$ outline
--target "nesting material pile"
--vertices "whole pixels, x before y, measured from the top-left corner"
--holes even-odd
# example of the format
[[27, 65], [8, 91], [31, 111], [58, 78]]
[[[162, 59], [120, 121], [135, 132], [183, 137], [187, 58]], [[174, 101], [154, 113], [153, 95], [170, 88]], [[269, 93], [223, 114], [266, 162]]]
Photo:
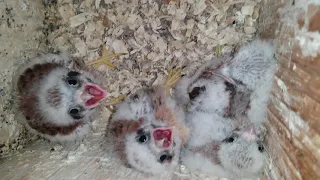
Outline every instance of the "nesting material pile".
[[[86, 0], [82, 1], [62, 0], [55, 1], [45, 0], [43, 27], [47, 30], [42, 33], [48, 37], [36, 39], [41, 43], [46, 44], [48, 50], [63, 50], [72, 52], [73, 56], [82, 58], [87, 63], [97, 60], [102, 55], [102, 48], [106, 48], [109, 55], [116, 53], [126, 53], [111, 60], [117, 68], [111, 69], [103, 65], [97, 68], [106, 74], [105, 82], [111, 95], [115, 97], [132, 92], [149, 83], [152, 79], [157, 78], [156, 83], [162, 82], [171, 66], [187, 65], [184, 73], [189, 74], [206, 61], [216, 56], [233, 52], [238, 47], [244, 43], [250, 41], [255, 34], [256, 29], [255, 25], [259, 14], [258, 1], [241, 0], [236, 1], [226, 0], [183, 0], [170, 2], [159, 0]], [[0, 146], [5, 153], [16, 150], [8, 147], [14, 142], [20, 141], [23, 137], [14, 135], [20, 139], [11, 138]], [[22, 52], [28, 47], [21, 47]], [[2, 108], [1, 113], [5, 114]]]
[[220, 0], [216, 1], [190, 0], [172, 1], [168, 4], [161, 0], [125, 0], [121, 1], [111, 0], [90, 0], [80, 1], [60, 0], [54, 5], [48, 6], [49, 13], [47, 19], [55, 19], [53, 26], [59, 26], [48, 36], [49, 44], [56, 48], [72, 51], [74, 56], [84, 58], [86, 62], [94, 61], [100, 57], [102, 45], [106, 43], [106, 47], [109, 54], [116, 53], [127, 53], [120, 57], [112, 60], [117, 67], [118, 71], [100, 66], [100, 71], [106, 71], [109, 91], [115, 96], [128, 93], [146, 84], [157, 75], [159, 80], [163, 79], [168, 69], [174, 65], [188, 65], [186, 72], [192, 71], [201, 65], [204, 61], [209, 60], [218, 55], [232, 52], [236, 46], [251, 40], [256, 30], [255, 23], [259, 14], [259, 9], [256, 2], [250, 1], [240, 1]]
[[[192, 73], [205, 62], [216, 56], [231, 53], [241, 45], [251, 40], [255, 35], [257, 18], [259, 17], [259, 10], [258, 1], [240, 0], [236, 1], [228, 0], [177, 0], [169, 2], [160, 0], [83, 0], [47, 0], [44, 5], [45, 17], [43, 22], [44, 34], [48, 38], [40, 38], [39, 42], [46, 44], [46, 49], [53, 50], [62, 50], [71, 52], [74, 56], [83, 59], [86, 64], [96, 61], [102, 54], [104, 47], [109, 55], [116, 53], [126, 54], [111, 60], [117, 68], [112, 69], [103, 65], [97, 68], [106, 74], [105, 82], [111, 95], [115, 97], [135, 91], [141, 87], [147, 85], [152, 79], [156, 78], [155, 83], [162, 83], [169, 69], [175, 66], [187, 66], [183, 72], [187, 74]], [[107, 118], [110, 114], [106, 112], [102, 112], [103, 118], [94, 123], [95, 128], [93, 134], [79, 148], [71, 150], [64, 149], [60, 146], [45, 145], [40, 141], [30, 148], [22, 155], [12, 161], [18, 161], [22, 168], [15, 173], [27, 173], [29, 177], [38, 178], [39, 173], [48, 178], [71, 177], [105, 177], [106, 173], [112, 177], [131, 177], [142, 178], [141, 174], [121, 166], [105, 149], [100, 148], [106, 145], [103, 138]], [[99, 174], [96, 169], [87, 175], [78, 172], [89, 165], [98, 166]], [[192, 175], [186, 178], [197, 179], [208, 178], [204, 175]], [[21, 141], [15, 139], [6, 142], [2, 147], [7, 147], [14, 141]], [[32, 162], [35, 154], [40, 155], [38, 162]], [[14, 148], [5, 148], [6, 152], [14, 151]], [[10, 178], [13, 173], [3, 177]], [[69, 165], [69, 168], [63, 168], [63, 165]], [[28, 167], [36, 167], [30, 171]], [[179, 170], [184, 171], [183, 165]], [[50, 162], [46, 161], [49, 156]], [[71, 173], [76, 171], [77, 175]]]

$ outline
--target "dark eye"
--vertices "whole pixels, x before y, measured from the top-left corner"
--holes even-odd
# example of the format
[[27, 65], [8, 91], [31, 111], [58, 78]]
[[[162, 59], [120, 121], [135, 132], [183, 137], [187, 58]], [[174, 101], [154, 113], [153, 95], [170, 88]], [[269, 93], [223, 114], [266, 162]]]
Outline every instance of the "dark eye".
[[80, 73], [76, 71], [71, 71], [66, 75], [69, 77], [74, 77], [80, 75]]
[[193, 88], [191, 92], [189, 93], [189, 97], [192, 101], [193, 100], [198, 96], [199, 96], [200, 93], [206, 90], [206, 87], [204, 86], [200, 87], [197, 87]]
[[78, 86], [79, 84], [79, 82], [76, 78], [72, 77], [68, 77], [67, 79], [67, 83], [71, 86]]
[[75, 119], [81, 119], [82, 117], [80, 113], [80, 108], [78, 107], [74, 107], [76, 108], [71, 108], [69, 111], [69, 115]]
[[139, 95], [137, 94], [136, 93], [133, 97], [134, 101], [135, 100], [139, 99]]
[[168, 155], [164, 154], [165, 155], [161, 155], [159, 160], [160, 162], [161, 163], [162, 163], [166, 160], [168, 159]]
[[226, 140], [228, 143], [232, 143], [234, 141], [234, 137], [230, 137]]
[[86, 78], [89, 83], [93, 83], [93, 82], [90, 78]]
[[144, 143], [148, 141], [148, 136], [144, 135], [141, 135], [138, 139], [138, 140], [140, 143]]
[[168, 153], [167, 151], [166, 153], [160, 156], [159, 161], [161, 163], [165, 163], [163, 162], [168, 161], [172, 160], [173, 156], [169, 154]]
[[258, 144], [258, 149], [261, 153], [264, 152], [264, 146], [260, 144], [259, 146]]
[[71, 109], [70, 112], [70, 114], [78, 114], [79, 113], [79, 109], [78, 109], [74, 108], [76, 109]]
[[135, 102], [138, 102], [139, 100], [139, 96], [140, 95], [136, 94], [132, 96], [131, 95], [131, 99]]

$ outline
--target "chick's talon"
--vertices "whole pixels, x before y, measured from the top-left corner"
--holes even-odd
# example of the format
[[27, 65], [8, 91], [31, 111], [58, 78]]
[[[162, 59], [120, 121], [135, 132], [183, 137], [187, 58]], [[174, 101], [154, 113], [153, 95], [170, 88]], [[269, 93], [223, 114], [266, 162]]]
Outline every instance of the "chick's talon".
[[107, 106], [115, 105], [123, 101], [127, 96], [128, 95], [121, 95], [119, 96], [114, 98], [110, 98], [108, 104], [107, 102]]
[[110, 59], [114, 58], [112, 57], [117, 57], [125, 54], [123, 53], [116, 53], [108, 56], [104, 56], [104, 55], [99, 58], [98, 60], [88, 63], [89, 67], [91, 65], [95, 67], [96, 68], [97, 68], [102, 65], [105, 65], [113, 69], [117, 69], [115, 65], [109, 61], [111, 60]]
[[217, 46], [216, 47], [216, 52], [218, 56], [222, 56], [222, 47], [223, 46], [219, 45]]
[[176, 84], [181, 78], [182, 74], [181, 74], [184, 67], [174, 68], [176, 67], [172, 68], [169, 72], [167, 80], [165, 84], [166, 89], [167, 93], [169, 93], [171, 88], [176, 85]]

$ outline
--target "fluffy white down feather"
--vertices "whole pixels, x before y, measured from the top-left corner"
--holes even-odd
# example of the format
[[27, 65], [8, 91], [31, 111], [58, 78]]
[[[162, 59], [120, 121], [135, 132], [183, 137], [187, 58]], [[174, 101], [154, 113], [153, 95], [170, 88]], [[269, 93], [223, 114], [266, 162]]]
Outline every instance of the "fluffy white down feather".
[[[137, 132], [129, 133], [125, 135], [124, 144], [123, 150], [125, 154], [125, 161], [127, 161], [130, 166], [139, 171], [152, 174], [157, 175], [167, 172], [173, 171], [178, 164], [181, 146], [181, 140], [176, 131], [176, 127], [172, 127], [173, 129], [173, 135], [174, 147], [172, 151], [174, 155], [172, 158], [171, 163], [159, 163], [158, 161], [159, 157], [156, 155], [159, 151], [152, 146], [151, 146], [137, 142], [136, 135], [137, 137]], [[117, 109], [111, 120], [111, 123], [121, 120], [137, 121], [139, 118], [143, 117], [144, 121], [140, 128], [147, 130], [152, 131], [154, 125], [158, 127], [166, 127], [169, 125], [164, 121], [160, 121], [155, 118], [155, 112], [150, 91], [146, 90], [141, 90], [134, 94], [129, 97], [122, 103], [117, 106]], [[169, 108], [175, 112], [175, 117], [177, 121], [184, 124], [184, 112], [182, 108], [172, 99], [168, 96], [166, 99], [166, 104]]]
[[[276, 65], [276, 61], [274, 57], [275, 50], [270, 42], [258, 40], [256, 40], [240, 48], [239, 52], [235, 54], [234, 58], [230, 60], [226, 60], [227, 63], [220, 69], [216, 72], [242, 83], [239, 89], [243, 90], [243, 86], [250, 91], [250, 107], [245, 118], [245, 122], [238, 119], [231, 119], [221, 116], [221, 112], [217, 111], [217, 107], [224, 107], [228, 102], [228, 96], [223, 94], [222, 83], [216, 83], [216, 77], [210, 80], [203, 80], [200, 76], [206, 67], [210, 67], [210, 63], [208, 63], [198, 70], [193, 77], [183, 77], [176, 87], [177, 92], [184, 93], [175, 95], [182, 104], [191, 104], [187, 112], [186, 120], [191, 130], [190, 138], [185, 149], [184, 147], [181, 159], [184, 164], [194, 171], [201, 171], [211, 175], [230, 178], [249, 178], [256, 177], [261, 171], [264, 165], [264, 158], [263, 147], [259, 140], [255, 140], [249, 141], [241, 136], [236, 135], [232, 132], [236, 127], [242, 129], [247, 126], [253, 124], [259, 127], [264, 120], [267, 108], [267, 105], [272, 86]], [[192, 88], [201, 85], [211, 90], [198, 96], [194, 103], [190, 99], [188, 94]], [[214, 154], [217, 156], [218, 161], [213, 161], [211, 156], [199, 152], [210, 143], [216, 143], [219, 147]], [[196, 147], [197, 152], [193, 151]]]

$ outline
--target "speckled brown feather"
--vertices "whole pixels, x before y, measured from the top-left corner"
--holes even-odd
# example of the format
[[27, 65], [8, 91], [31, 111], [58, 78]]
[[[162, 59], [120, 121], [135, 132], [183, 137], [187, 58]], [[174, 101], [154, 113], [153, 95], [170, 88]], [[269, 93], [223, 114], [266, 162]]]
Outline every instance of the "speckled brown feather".
[[[52, 123], [46, 122], [41, 114], [40, 115], [39, 107], [37, 107], [38, 102], [37, 95], [39, 89], [39, 85], [40, 81], [54, 69], [62, 66], [58, 64], [52, 63], [47, 63], [43, 64], [36, 64], [32, 67], [25, 70], [23, 74], [19, 77], [17, 86], [19, 94], [19, 106], [22, 112], [25, 117], [27, 122], [30, 127], [40, 133], [53, 136], [58, 134], [63, 135], [68, 135], [70, 134], [81, 125], [81, 122], [75, 122], [72, 124], [64, 126], [58, 126]], [[47, 99], [48, 103], [57, 104], [59, 101], [59, 95], [56, 90], [52, 89], [52, 92], [48, 92], [49, 96]]]
[[129, 133], [131, 133], [135, 132], [140, 128], [142, 123], [143, 123], [143, 118], [141, 118], [137, 121], [131, 120], [119, 120], [111, 122], [110, 126], [110, 130], [112, 134], [113, 135], [118, 138], [119, 137], [121, 137]]
[[164, 87], [160, 86], [155, 86], [153, 89], [153, 94], [152, 98], [155, 111], [155, 115], [156, 119], [164, 121], [166, 121], [169, 126], [171, 126], [175, 127], [178, 131], [179, 137], [180, 137], [182, 141], [182, 145], [184, 145], [187, 141], [189, 131], [187, 127], [183, 124], [180, 123], [176, 120], [175, 115], [172, 109], [169, 108], [166, 104], [166, 92]]
[[143, 118], [141, 118], [137, 121], [131, 120], [119, 120], [110, 122], [110, 123], [107, 128], [113, 137], [114, 138], [113, 140], [116, 152], [117, 154], [118, 152], [119, 157], [122, 161], [127, 167], [130, 167], [129, 163], [126, 160], [126, 154], [124, 150], [125, 150], [125, 145], [124, 140], [125, 142], [124, 136], [127, 134], [135, 132], [140, 128], [143, 123]]
[[36, 64], [32, 67], [25, 70], [20, 76], [17, 83], [19, 94], [20, 96], [27, 95], [30, 91], [32, 86], [35, 84], [39, 83], [42, 78], [47, 75], [52, 70], [58, 67], [61, 67], [61, 65], [54, 63], [47, 63], [43, 64]]
[[58, 126], [54, 124], [44, 121], [42, 116], [39, 111], [37, 105], [36, 107], [37, 102], [35, 93], [32, 93], [26, 96], [22, 97], [21, 98], [20, 103], [20, 107], [22, 111], [22, 112], [26, 119], [29, 126], [40, 133], [54, 136], [58, 134], [63, 135], [67, 135], [73, 132], [77, 127], [81, 125], [81, 123], [80, 122], [76, 122], [67, 126]]
[[251, 93], [249, 90], [243, 91], [237, 90], [235, 94], [232, 97], [230, 101], [229, 109], [229, 113], [227, 117], [231, 117], [232, 118], [237, 117], [242, 115], [246, 115], [248, 111], [250, 108], [250, 97]]
[[51, 108], [52, 107], [58, 108], [61, 104], [62, 98], [60, 92], [58, 88], [54, 87], [55, 88], [52, 88], [48, 90], [46, 100], [49, 105], [50, 103]]
[[232, 110], [231, 112], [231, 110], [233, 103], [232, 103], [234, 99], [235, 98], [237, 93], [236, 88], [236, 86], [226, 81], [224, 82], [226, 91], [229, 93], [229, 105], [225, 108], [225, 112], [224, 117], [233, 117], [234, 115]]
[[212, 142], [203, 146], [190, 149], [190, 151], [194, 153], [198, 153], [205, 157], [209, 158], [214, 164], [220, 164], [220, 161], [218, 157], [218, 152], [220, 147], [220, 143], [216, 142]]

